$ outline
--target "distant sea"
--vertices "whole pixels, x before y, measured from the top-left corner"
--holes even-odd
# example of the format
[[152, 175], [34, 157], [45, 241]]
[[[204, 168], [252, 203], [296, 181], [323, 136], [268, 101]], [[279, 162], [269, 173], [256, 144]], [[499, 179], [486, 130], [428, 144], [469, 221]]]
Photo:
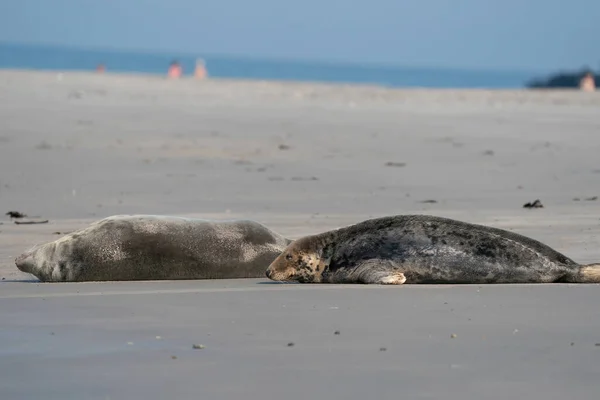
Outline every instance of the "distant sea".
[[209, 77], [250, 79], [372, 84], [393, 87], [462, 88], [523, 88], [527, 82], [540, 74], [529, 71], [496, 71], [438, 68], [421, 68], [316, 62], [281, 61], [265, 59], [202, 55], [156, 53], [115, 50], [83, 49], [43, 45], [32, 45], [0, 43], [0, 69], [24, 69], [64, 71], [74, 70], [93, 71], [99, 63], [105, 64], [107, 72], [159, 74], [165, 75], [169, 65], [175, 59], [183, 66], [184, 76], [193, 74], [196, 58], [203, 58]]

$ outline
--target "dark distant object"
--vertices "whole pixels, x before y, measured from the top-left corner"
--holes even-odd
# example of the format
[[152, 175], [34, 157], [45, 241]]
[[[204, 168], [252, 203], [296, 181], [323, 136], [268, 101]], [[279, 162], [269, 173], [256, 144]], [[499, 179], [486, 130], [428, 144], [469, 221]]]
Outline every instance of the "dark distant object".
[[290, 149], [290, 146], [285, 144], [280, 144], [278, 147], [279, 150], [286, 150]]
[[340, 335], [340, 331], [338, 330], [337, 329], [334, 333], [334, 335]]
[[433, 204], [437, 203], [437, 200], [422, 200], [424, 201], [420, 201], [420, 203], [427, 204]]
[[292, 342], [290, 342], [286, 345], [289, 347], [293, 347], [295, 344]]
[[598, 200], [598, 196], [594, 196], [592, 197], [587, 198], [584, 200], [589, 201], [594, 201]]
[[537, 199], [533, 202], [529, 202], [523, 205], [523, 208], [542, 208], [544, 207], [540, 200], [538, 199]]
[[600, 83], [598, 76], [599, 74], [595, 73], [589, 69], [585, 68], [577, 72], [570, 72], [566, 71], [557, 73], [545, 78], [536, 78], [527, 83], [526, 86], [531, 89], [558, 88], [579, 88], [583, 78], [588, 77], [593, 78], [596, 88]]
[[487, 150], [482, 154], [489, 156], [493, 156], [495, 154], [493, 150]]
[[19, 219], [22, 218], [27, 217], [27, 215], [17, 211], [10, 211], [5, 214], [6, 215], [7, 215], [11, 218]]
[[14, 221], [14, 223], [19, 225], [26, 224], [44, 224], [49, 222], [49, 220], [32, 220], [28, 221]]
[[407, 165], [406, 163], [402, 162], [394, 162], [390, 161], [385, 163], [385, 166], [394, 167], [403, 167]]

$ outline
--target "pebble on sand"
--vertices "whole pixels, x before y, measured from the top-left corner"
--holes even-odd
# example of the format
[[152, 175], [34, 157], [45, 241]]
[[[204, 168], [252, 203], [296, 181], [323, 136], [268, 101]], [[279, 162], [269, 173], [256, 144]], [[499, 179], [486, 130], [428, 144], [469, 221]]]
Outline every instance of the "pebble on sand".
[[392, 167], [405, 167], [407, 164], [404, 162], [396, 162], [390, 161], [385, 163], [385, 166]]
[[192, 348], [195, 349], [204, 349], [205, 347], [204, 345], [200, 344], [193, 344]]

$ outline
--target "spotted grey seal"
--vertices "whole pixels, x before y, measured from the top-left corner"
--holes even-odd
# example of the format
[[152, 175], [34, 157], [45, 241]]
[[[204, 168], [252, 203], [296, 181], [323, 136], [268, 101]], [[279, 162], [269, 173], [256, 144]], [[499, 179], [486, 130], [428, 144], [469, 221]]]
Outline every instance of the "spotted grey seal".
[[293, 242], [271, 263], [266, 272], [267, 277], [276, 281], [298, 281], [304, 283], [320, 283], [406, 284], [431, 283], [479, 284], [488, 283], [541, 283], [560, 282], [583, 283], [600, 283], [600, 264], [581, 265], [536, 240], [505, 230], [427, 215], [405, 215], [373, 219], [339, 229], [301, 238]]
[[247, 220], [216, 221], [166, 216], [140, 215], [117, 215], [100, 220], [83, 229], [71, 233], [52, 242], [37, 246], [17, 257], [15, 263], [19, 270], [32, 274], [42, 281], [110, 281], [247, 278], [264, 276], [265, 269], [291, 241], [256, 222]]

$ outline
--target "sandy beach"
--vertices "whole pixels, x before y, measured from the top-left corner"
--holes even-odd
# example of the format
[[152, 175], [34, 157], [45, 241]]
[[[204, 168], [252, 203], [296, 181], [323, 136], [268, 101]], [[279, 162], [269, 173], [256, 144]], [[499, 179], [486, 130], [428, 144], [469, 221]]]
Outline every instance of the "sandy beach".
[[[600, 166], [597, 155], [600, 149], [600, 94], [571, 91], [391, 90], [380, 88], [273, 82], [167, 80], [162, 77], [43, 72], [0, 71], [0, 196], [3, 214], [12, 209], [51, 220], [48, 225], [16, 226], [5, 216], [0, 231], [0, 275], [6, 279], [23, 279], [13, 262], [15, 256], [33, 244], [56, 239], [56, 232], [67, 232], [109, 215], [137, 213], [182, 215], [206, 218], [254, 218], [293, 238], [383, 215], [427, 213], [510, 229], [537, 238], [581, 262], [600, 261], [600, 201], [584, 201], [600, 194]], [[533, 210], [523, 209], [521, 205], [539, 198], [546, 208]]]
[[[535, 238], [581, 263], [600, 262], [600, 94], [574, 91], [403, 90], [363, 86], [339, 86], [319, 84], [185, 79], [173, 81], [153, 76], [18, 71], [0, 70], [0, 212], [17, 211], [50, 220], [44, 225], [16, 225], [3, 215], [0, 231], [0, 311], [9, 318], [4, 339], [13, 346], [0, 352], [19, 365], [10, 375], [16, 379], [30, 367], [36, 351], [18, 355], [16, 334], [25, 326], [40, 332], [63, 330], [62, 348], [79, 345], [70, 329], [51, 324], [47, 313], [73, 306], [72, 316], [84, 318], [87, 313], [66, 302], [74, 293], [111, 291], [107, 285], [31, 285], [34, 278], [15, 269], [14, 258], [32, 245], [50, 241], [101, 218], [117, 214], [168, 214], [213, 219], [252, 218], [291, 238], [335, 228], [377, 216], [418, 213], [448, 217], [507, 229]], [[381, 364], [373, 358], [389, 338], [398, 337], [397, 348], [419, 332], [414, 353], [399, 352], [394, 363], [387, 358], [382, 386], [394, 384], [394, 374], [409, 371], [409, 366], [396, 367], [404, 355], [417, 367], [416, 377], [429, 372], [442, 380], [423, 393], [406, 381], [414, 398], [436, 398], [455, 382], [449, 374], [480, 377], [486, 373], [481, 353], [499, 369], [519, 365], [518, 373], [531, 374], [521, 387], [519, 377], [486, 370], [499, 380], [471, 387], [473, 398], [505, 398], [506, 393], [547, 399], [564, 398], [567, 389], [577, 387], [575, 399], [598, 393], [599, 355], [593, 341], [599, 342], [599, 285], [550, 285], [542, 287], [495, 286], [482, 303], [490, 309], [476, 308], [475, 288], [459, 288], [411, 287], [396, 298], [390, 289], [330, 289], [299, 289], [291, 284], [287, 297], [277, 297], [279, 292], [241, 294], [232, 290], [231, 304], [246, 316], [237, 321], [240, 334], [267, 330], [245, 314], [259, 308], [259, 322], [291, 323], [289, 331], [270, 329], [280, 347], [288, 343], [314, 340], [311, 350], [296, 359], [301, 367], [287, 371], [307, 380], [321, 375], [322, 370], [308, 372], [309, 359], [331, 348], [330, 337], [325, 348], [312, 325], [310, 307], [318, 303], [317, 323], [330, 334], [341, 325], [346, 339], [343, 358], [327, 357], [322, 365], [335, 369], [362, 359], [372, 369]], [[237, 318], [225, 307], [220, 315], [199, 311], [205, 322], [193, 328], [220, 334], [220, 343], [204, 337], [214, 368], [204, 365], [200, 371], [226, 374], [237, 353], [246, 360], [236, 367], [239, 373], [256, 362], [270, 367], [263, 373], [276, 375], [282, 349], [269, 353], [269, 340], [255, 341], [246, 351], [225, 327]], [[221, 282], [185, 282], [181, 283], [126, 284], [120, 302], [92, 294], [78, 304], [93, 311], [132, 310], [141, 325], [117, 339], [125, 343], [145, 329], [144, 334], [166, 336], [144, 325], [157, 318], [140, 299], [163, 298], [155, 292], [179, 287], [192, 292]], [[374, 334], [373, 354], [348, 354], [366, 343], [352, 311], [340, 311], [347, 322], [326, 324], [331, 308], [350, 304], [358, 312], [378, 314], [356, 300], [361, 295], [386, 312], [365, 322], [372, 327], [382, 322], [386, 333]], [[387, 320], [391, 298], [413, 309], [407, 315], [429, 321], [409, 332]], [[444, 345], [454, 331], [475, 341], [497, 334], [492, 350], [483, 343], [459, 346], [468, 356], [460, 362], [450, 361], [459, 354]], [[187, 302], [192, 294], [180, 295], [165, 310], [178, 308], [182, 322], [195, 312]], [[467, 332], [465, 326], [445, 314], [447, 304], [480, 323]], [[443, 357], [431, 370], [419, 351], [432, 348], [425, 338], [432, 333], [437, 339], [431, 358]], [[195, 391], [192, 377], [183, 374], [185, 381], [172, 380], [181, 399]], [[221, 385], [204, 376], [206, 392], [220, 398], [244, 391], [219, 392]], [[187, 324], [168, 320], [173, 334], [188, 346]], [[552, 350], [559, 342], [568, 347], [571, 341], [587, 346], [569, 356]], [[363, 369], [352, 373], [332, 372], [334, 378], [376, 380]], [[147, 387], [141, 393], [128, 386], [126, 398], [112, 392], [113, 399], [159, 396]], [[40, 395], [42, 386], [30, 390], [11, 382], [8, 393]], [[327, 398], [346, 398], [367, 394], [350, 386]], [[131, 382], [137, 386], [161, 370], [137, 371]], [[306, 325], [293, 322], [280, 305], [288, 305]], [[58, 385], [50, 398], [67, 398], [57, 383], [49, 378], [45, 385]], [[525, 209], [522, 205], [539, 198], [545, 208]], [[245, 398], [284, 398], [286, 390], [276, 389], [273, 396], [251, 396]], [[97, 390], [82, 398], [103, 398], [109, 391]], [[564, 320], [571, 330], [556, 322], [575, 307], [577, 311]], [[514, 339], [515, 329], [533, 334], [525, 339]], [[552, 369], [564, 361], [573, 375]], [[397, 398], [398, 391], [385, 391], [377, 398]], [[71, 294], [53, 299], [52, 292], [65, 290]], [[165, 364], [172, 363], [168, 349], [162, 348]], [[102, 325], [117, 317], [102, 313]], [[218, 348], [231, 346], [222, 360]], [[130, 359], [121, 362], [124, 367], [138, 364]], [[46, 315], [35, 324], [29, 317]], [[464, 393], [446, 398], [472, 398]], [[116, 350], [105, 343], [100, 351]], [[125, 384], [112, 375], [107, 381]], [[216, 301], [224, 301], [226, 294], [217, 294]], [[513, 383], [505, 387], [500, 382], [504, 378]], [[247, 284], [223, 282], [226, 287]], [[263, 300], [278, 309], [264, 308]], [[314, 387], [330, 390], [321, 382]], [[259, 284], [251, 279], [248, 288]]]

